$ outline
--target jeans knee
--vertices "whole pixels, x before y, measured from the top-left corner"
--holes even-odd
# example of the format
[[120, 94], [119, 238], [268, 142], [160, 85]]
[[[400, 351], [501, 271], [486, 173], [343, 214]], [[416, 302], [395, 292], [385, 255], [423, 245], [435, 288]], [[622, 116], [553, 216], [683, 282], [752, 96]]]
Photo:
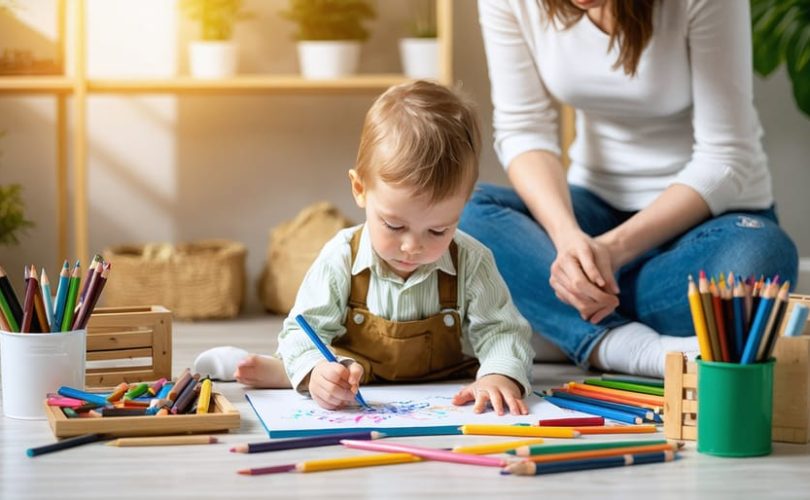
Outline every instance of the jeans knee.
[[745, 251], [739, 252], [740, 248], [735, 250], [740, 253], [737, 261], [738, 269], [733, 272], [740, 272], [744, 276], [753, 275], [757, 276], [762, 275], [769, 277], [779, 275], [781, 281], [789, 281], [795, 285], [798, 274], [798, 253], [796, 245], [788, 235], [776, 225], [764, 234], [762, 238], [758, 238], [757, 244], [743, 247]]

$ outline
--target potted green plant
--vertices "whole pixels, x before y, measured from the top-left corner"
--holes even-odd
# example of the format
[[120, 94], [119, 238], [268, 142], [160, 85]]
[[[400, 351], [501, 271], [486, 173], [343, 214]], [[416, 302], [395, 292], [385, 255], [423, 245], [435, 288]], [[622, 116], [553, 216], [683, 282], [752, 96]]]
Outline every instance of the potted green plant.
[[362, 42], [368, 39], [369, 33], [363, 25], [363, 21], [375, 18], [376, 12], [369, 0], [289, 0], [289, 8], [281, 12], [282, 16], [296, 23], [297, 29], [294, 37], [297, 41], [299, 60], [303, 77], [312, 79], [337, 78], [356, 73], [359, 61]]
[[411, 11], [411, 20], [408, 27], [409, 36], [401, 39], [399, 43], [400, 55], [404, 74], [410, 78], [419, 79], [419, 78], [438, 79], [438, 46], [436, 20], [436, 9], [434, 0], [412, 0], [408, 2]]
[[[19, 235], [29, 228], [33, 227], [33, 223], [25, 218], [24, 211], [24, 203], [21, 196], [22, 188], [19, 184], [11, 184], [9, 185], [0, 185], [0, 245], [15, 245], [19, 244]], [[5, 132], [0, 132], [0, 140], [3, 136]]]
[[792, 84], [794, 97], [800, 110], [810, 117], [810, 0], [751, 0], [754, 70], [762, 76], [768, 76], [784, 62]]
[[199, 25], [199, 39], [191, 42], [189, 50], [191, 75], [195, 77], [213, 79], [230, 77], [236, 74], [238, 47], [233, 38], [235, 25], [238, 20], [248, 17], [243, 10], [243, 0], [181, 0], [180, 7], [185, 16]]

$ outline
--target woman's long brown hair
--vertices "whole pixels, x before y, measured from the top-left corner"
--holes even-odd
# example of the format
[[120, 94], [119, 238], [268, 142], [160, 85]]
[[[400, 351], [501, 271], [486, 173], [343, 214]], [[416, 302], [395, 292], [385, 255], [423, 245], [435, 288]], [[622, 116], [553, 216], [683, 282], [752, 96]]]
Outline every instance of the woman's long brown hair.
[[[636, 74], [640, 58], [653, 33], [653, 11], [656, 0], [611, 0], [612, 14], [616, 27], [610, 35], [608, 51], [617, 43], [619, 47], [619, 55], [613, 69], [622, 67], [625, 73], [631, 76]], [[585, 11], [576, 7], [570, 0], [537, 0], [547, 13], [549, 19], [557, 18], [565, 28], [569, 28], [585, 15]]]

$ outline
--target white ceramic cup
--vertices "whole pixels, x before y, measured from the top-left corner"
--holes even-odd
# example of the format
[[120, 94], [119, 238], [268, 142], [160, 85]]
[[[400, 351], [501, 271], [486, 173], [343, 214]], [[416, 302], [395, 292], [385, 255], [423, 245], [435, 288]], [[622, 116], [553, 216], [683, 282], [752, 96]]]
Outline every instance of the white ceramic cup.
[[84, 390], [86, 345], [86, 329], [77, 331], [54, 333], [15, 333], [0, 331], [0, 366], [2, 377], [2, 413], [7, 417], [22, 419], [46, 419], [44, 403], [47, 393], [57, 391], [60, 386], [68, 386]]

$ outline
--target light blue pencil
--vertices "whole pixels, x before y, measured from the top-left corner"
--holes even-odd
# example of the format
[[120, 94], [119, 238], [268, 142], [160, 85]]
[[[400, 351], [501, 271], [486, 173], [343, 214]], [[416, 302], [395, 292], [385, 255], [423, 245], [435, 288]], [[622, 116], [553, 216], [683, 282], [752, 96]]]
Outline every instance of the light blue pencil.
[[[337, 358], [334, 355], [326, 346], [314, 330], [302, 315], [298, 314], [295, 318], [296, 321], [304, 331], [316, 347], [329, 362], [338, 362]], [[362, 407], [371, 408], [365, 401], [359, 391], [355, 395], [355, 399]]]
[[796, 304], [793, 308], [790, 318], [784, 332], [784, 336], [798, 336], [802, 335], [808, 316], [808, 312], [809, 310], [807, 306], [803, 304]]
[[[52, 327], [54, 324], [54, 313], [50, 283], [45, 270], [43, 266], [41, 274], [40, 284], [42, 293], [42, 297], [48, 323]], [[42, 330], [47, 332], [47, 325], [42, 325]]]
[[61, 330], [61, 326], [69, 285], [69, 264], [67, 260], [65, 260], [60, 274], [54, 306], [53, 322], [51, 324], [51, 332], [57, 332]]

